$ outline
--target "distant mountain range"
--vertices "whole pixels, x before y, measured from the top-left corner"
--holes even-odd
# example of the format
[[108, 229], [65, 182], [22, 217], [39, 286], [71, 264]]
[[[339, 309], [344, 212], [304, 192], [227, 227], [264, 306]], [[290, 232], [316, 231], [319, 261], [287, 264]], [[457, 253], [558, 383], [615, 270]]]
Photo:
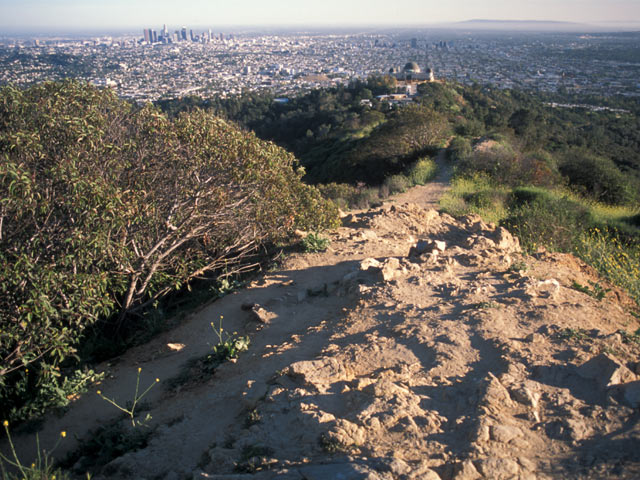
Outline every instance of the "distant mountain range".
[[454, 27], [478, 30], [516, 30], [520, 31], [524, 30], [529, 31], [590, 31], [601, 28], [593, 25], [562, 21], [519, 20], [472, 19], [467, 21], [457, 22], [449, 25]]

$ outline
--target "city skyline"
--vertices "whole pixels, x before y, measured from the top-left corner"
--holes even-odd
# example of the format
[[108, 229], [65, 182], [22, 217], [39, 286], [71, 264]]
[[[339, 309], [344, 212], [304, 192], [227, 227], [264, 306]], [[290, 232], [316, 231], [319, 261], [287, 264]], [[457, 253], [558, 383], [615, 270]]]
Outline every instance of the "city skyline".
[[177, 8], [175, 2], [164, 0], [113, 0], [109, 2], [94, 0], [0, 0], [0, 34], [28, 30], [74, 31], [83, 30], [136, 29], [161, 24], [203, 26], [280, 26], [284, 27], [377, 26], [415, 26], [459, 22], [476, 19], [557, 21], [601, 25], [606, 24], [622, 26], [640, 24], [640, 2], [632, 0], [613, 0], [605, 3], [594, 0], [543, 0], [521, 1], [496, 0], [483, 2], [475, 0], [458, 0], [446, 3], [433, 1], [408, 0], [393, 6], [382, 0], [352, 0], [348, 2], [329, 0], [312, 6], [296, 0], [273, 0], [269, 2], [250, 0], [241, 3], [198, 0], [186, 0]]

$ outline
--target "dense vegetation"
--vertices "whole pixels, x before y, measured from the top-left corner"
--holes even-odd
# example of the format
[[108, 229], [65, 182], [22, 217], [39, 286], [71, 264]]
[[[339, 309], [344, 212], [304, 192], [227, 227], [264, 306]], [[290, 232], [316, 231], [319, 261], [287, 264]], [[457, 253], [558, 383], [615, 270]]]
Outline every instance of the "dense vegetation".
[[195, 110], [171, 119], [150, 105], [139, 108], [118, 99], [112, 92], [72, 81], [46, 83], [24, 90], [5, 86], [0, 92], [0, 360], [0, 417], [9, 419], [29, 417], [39, 403], [64, 402], [65, 389], [75, 382], [60, 373], [60, 367], [74, 357], [84, 330], [99, 321], [118, 326], [138, 322], [141, 310], [172, 290], [177, 290], [209, 272], [224, 276], [246, 268], [259, 246], [282, 239], [295, 228], [318, 230], [335, 225], [336, 207], [321, 198], [317, 190], [302, 183], [294, 156], [271, 143], [264, 142], [205, 111]]

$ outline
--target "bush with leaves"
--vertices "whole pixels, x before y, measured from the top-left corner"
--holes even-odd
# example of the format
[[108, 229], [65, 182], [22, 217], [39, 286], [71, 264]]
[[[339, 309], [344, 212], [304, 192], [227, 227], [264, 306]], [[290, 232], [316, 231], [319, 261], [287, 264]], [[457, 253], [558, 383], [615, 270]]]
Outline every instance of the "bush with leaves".
[[303, 184], [292, 155], [201, 110], [182, 114], [172, 121], [149, 104], [139, 109], [117, 98], [114, 93], [77, 82], [47, 82], [22, 91], [11, 86], [0, 89], [0, 327], [0, 398], [11, 388], [12, 376], [29, 365], [43, 377], [56, 375], [56, 366], [75, 353], [74, 347], [86, 326], [117, 314], [119, 322], [134, 320], [132, 314], [165, 294], [213, 270], [242, 271], [259, 245], [283, 238], [294, 228], [317, 230], [337, 225], [337, 209], [313, 188]]
[[630, 177], [622, 172], [611, 159], [595, 155], [576, 149], [572, 149], [563, 156], [558, 169], [568, 180], [569, 184], [582, 190], [588, 195], [599, 201], [614, 204], [627, 204], [638, 199], [637, 186], [631, 181]]

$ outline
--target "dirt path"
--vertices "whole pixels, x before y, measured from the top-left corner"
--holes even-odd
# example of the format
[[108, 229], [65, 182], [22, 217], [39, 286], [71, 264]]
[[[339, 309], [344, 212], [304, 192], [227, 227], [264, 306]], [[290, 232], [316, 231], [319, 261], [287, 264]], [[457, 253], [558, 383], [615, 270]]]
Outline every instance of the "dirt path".
[[[587, 266], [567, 255], [524, 256], [509, 233], [472, 217], [458, 220], [416, 204], [431, 206], [446, 187], [449, 171], [443, 167], [438, 182], [407, 193], [378, 209], [348, 215], [342, 227], [331, 235], [331, 248], [325, 253], [290, 255], [280, 269], [193, 314], [179, 328], [127, 353], [116, 364], [100, 366], [111, 374], [98, 388], [122, 404], [132, 398], [138, 366], [144, 387], [158, 377], [163, 381], [148, 394], [150, 420], [147, 445], [127, 452], [96, 469], [94, 478], [195, 479], [365, 479], [638, 478], [640, 471], [639, 383], [637, 377], [640, 346], [616, 331], [635, 331], [639, 322], [628, 313], [629, 299], [615, 288], [602, 302], [571, 288], [572, 283], [603, 282]], [[54, 443], [62, 429], [70, 433], [59, 455], [88, 439], [87, 431], [116, 419], [117, 411], [92, 392], [79, 399], [65, 417], [49, 419], [40, 434], [43, 446]], [[251, 336], [251, 348], [234, 363], [224, 363], [210, 377], [197, 368], [184, 371], [185, 363], [208, 354], [215, 339], [210, 325], [224, 315], [224, 328]], [[95, 464], [95, 456], [77, 459], [76, 470], [79, 475]], [[19, 449], [27, 456], [33, 437], [18, 436]], [[165, 381], [179, 376], [184, 383], [176, 391]], [[132, 434], [124, 419], [120, 423], [128, 439]], [[255, 305], [261, 319], [242, 306]], [[184, 344], [181, 351], [172, 350], [169, 345]]]
[[430, 208], [437, 209], [439, 200], [446, 191], [450, 188], [450, 184], [452, 173], [452, 168], [446, 158], [446, 149], [441, 149], [436, 158], [436, 163], [438, 167], [438, 172], [436, 178], [431, 182], [423, 186], [417, 186], [410, 189], [406, 192], [397, 195], [391, 198], [389, 203], [400, 205], [407, 203], [412, 203], [420, 206], [424, 208]]

